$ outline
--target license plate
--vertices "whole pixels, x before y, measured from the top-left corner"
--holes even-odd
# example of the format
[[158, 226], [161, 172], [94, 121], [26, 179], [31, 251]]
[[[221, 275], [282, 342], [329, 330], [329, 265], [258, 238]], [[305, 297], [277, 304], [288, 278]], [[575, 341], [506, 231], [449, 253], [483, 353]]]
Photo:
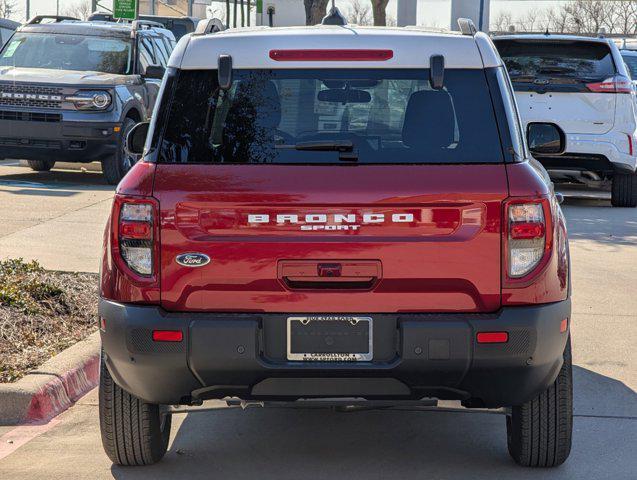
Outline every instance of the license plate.
[[306, 316], [304, 317], [288, 317], [287, 322], [287, 359], [293, 361], [371, 361], [373, 357], [372, 344], [372, 318], [368, 317], [342, 316]]

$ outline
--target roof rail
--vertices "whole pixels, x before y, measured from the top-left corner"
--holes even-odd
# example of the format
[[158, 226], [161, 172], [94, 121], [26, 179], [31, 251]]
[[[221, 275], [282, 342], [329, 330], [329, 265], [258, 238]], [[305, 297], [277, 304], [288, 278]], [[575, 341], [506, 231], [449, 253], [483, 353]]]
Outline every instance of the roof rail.
[[216, 33], [222, 31], [226, 29], [222, 21], [217, 18], [211, 18], [209, 19], [204, 19], [199, 21], [193, 35], [204, 35], [212, 33]]
[[474, 36], [477, 32], [475, 25], [471, 19], [467, 18], [458, 18], [457, 22], [462, 35]]
[[27, 23], [27, 25], [41, 24], [43, 20], [51, 19], [55, 21], [51, 23], [56, 23], [61, 22], [66, 20], [79, 21], [80, 19], [73, 17], [69, 16], [49, 15], [36, 15], [30, 19]]
[[158, 22], [147, 20], [133, 20], [131, 24], [134, 31], [143, 29], [144, 27], [147, 28], [164, 28], [166, 27], [162, 24]]

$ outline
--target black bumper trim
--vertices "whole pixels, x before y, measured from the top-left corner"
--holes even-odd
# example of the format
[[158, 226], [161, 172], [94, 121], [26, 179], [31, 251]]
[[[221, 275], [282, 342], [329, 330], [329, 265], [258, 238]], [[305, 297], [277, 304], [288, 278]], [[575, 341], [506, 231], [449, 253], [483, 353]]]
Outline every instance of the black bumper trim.
[[[316, 363], [290, 362], [285, 359], [285, 342], [280, 327], [287, 314], [171, 313], [155, 306], [124, 305], [102, 298], [99, 311], [106, 324], [106, 330], [101, 332], [107, 367], [118, 384], [131, 393], [150, 402], [172, 404], [195, 402], [199, 400], [232, 396], [248, 399], [293, 400], [297, 398], [351, 396], [373, 399], [417, 399], [427, 397], [464, 400], [471, 404], [492, 407], [518, 405], [531, 399], [550, 385], [561, 368], [567, 333], [560, 333], [560, 322], [570, 316], [570, 300], [544, 305], [504, 308], [494, 314], [372, 314], [376, 326], [383, 335], [375, 335], [374, 360], [370, 362]], [[184, 331], [183, 343], [156, 343], [149, 340], [153, 329], [178, 329]], [[477, 331], [508, 331], [509, 342], [502, 344], [477, 344], [475, 339]]]

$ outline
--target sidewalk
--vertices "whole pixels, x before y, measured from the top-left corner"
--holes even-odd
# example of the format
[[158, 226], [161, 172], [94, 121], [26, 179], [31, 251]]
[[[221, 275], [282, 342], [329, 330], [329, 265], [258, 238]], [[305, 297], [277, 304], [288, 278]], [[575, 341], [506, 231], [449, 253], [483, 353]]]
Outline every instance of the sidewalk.
[[50, 172], [34, 172], [14, 160], [0, 160], [0, 254], [0, 258], [22, 257], [26, 260], [36, 259], [46, 269], [70, 271], [98, 272], [103, 230], [110, 210], [114, 187], [107, 185], [100, 172], [88, 171], [54, 170]]

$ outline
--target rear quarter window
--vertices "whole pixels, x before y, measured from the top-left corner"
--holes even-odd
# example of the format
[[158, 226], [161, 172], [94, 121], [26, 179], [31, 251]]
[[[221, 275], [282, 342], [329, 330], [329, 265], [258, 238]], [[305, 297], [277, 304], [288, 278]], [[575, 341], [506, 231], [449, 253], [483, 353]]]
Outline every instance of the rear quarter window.
[[[504, 161], [488, 86], [483, 70], [446, 70], [444, 90], [433, 90], [429, 83], [429, 71], [425, 69], [326, 70], [283, 70], [235, 70], [231, 90], [219, 90], [216, 70], [177, 71], [163, 136], [159, 142], [158, 161], [163, 163], [274, 164], [336, 164], [353, 161], [368, 164], [441, 163], [494, 163]], [[346, 145], [349, 151], [345, 158], [336, 145]]]

